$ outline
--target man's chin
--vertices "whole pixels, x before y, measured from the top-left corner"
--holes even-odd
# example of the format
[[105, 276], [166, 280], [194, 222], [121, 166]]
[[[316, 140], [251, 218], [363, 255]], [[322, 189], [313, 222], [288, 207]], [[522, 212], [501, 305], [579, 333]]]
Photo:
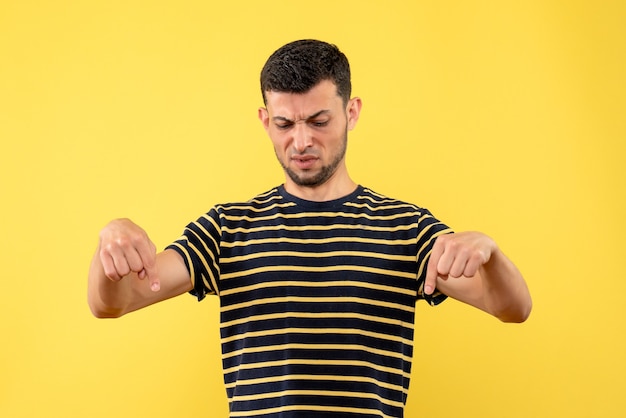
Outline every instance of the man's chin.
[[293, 183], [300, 187], [304, 187], [313, 188], [317, 187], [325, 183], [328, 179], [324, 172], [320, 172], [316, 173], [312, 172], [304, 172], [299, 174], [291, 170], [286, 170], [287, 174]]

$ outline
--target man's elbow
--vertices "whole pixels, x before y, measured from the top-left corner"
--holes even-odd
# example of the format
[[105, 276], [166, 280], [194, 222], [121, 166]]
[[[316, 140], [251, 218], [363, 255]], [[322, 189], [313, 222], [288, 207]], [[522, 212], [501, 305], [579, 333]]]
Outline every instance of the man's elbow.
[[123, 314], [115, 312], [108, 311], [102, 310], [91, 309], [91, 311], [94, 317], [100, 319], [112, 319], [121, 317]]
[[124, 309], [118, 309], [107, 306], [100, 301], [92, 300], [95, 298], [91, 297], [88, 300], [88, 305], [93, 316], [100, 319], [114, 318], [118, 318], [124, 315]]
[[503, 322], [508, 323], [522, 323], [526, 321], [529, 317], [532, 310], [532, 302], [530, 299], [522, 304], [515, 306], [511, 306], [506, 309], [499, 312], [495, 313], [494, 317], [495, 316]]

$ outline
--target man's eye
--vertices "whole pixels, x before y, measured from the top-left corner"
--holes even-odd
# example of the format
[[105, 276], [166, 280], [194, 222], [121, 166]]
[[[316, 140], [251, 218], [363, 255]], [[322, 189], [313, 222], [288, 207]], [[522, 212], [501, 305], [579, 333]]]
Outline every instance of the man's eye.
[[280, 130], [286, 130], [292, 127], [293, 124], [289, 124], [290, 123], [286, 124], [276, 124], [276, 127]]
[[324, 127], [328, 125], [328, 121], [312, 121], [311, 124], [315, 127]]

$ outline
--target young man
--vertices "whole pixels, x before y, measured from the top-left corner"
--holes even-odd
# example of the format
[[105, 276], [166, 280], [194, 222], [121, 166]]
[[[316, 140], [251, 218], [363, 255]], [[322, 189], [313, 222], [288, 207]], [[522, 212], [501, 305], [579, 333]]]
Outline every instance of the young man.
[[352, 181], [345, 163], [347, 133], [357, 125], [362, 100], [351, 97], [350, 70], [346, 57], [334, 45], [307, 39], [285, 45], [271, 56], [261, 72], [261, 89], [266, 107], [259, 109], [259, 118], [271, 140], [277, 157], [285, 173], [285, 183], [243, 203], [218, 205], [187, 227], [182, 236], [159, 254], [145, 232], [128, 219], [114, 220], [101, 231], [100, 243], [89, 272], [89, 306], [97, 317], [116, 317], [188, 291], [201, 300], [208, 293], [221, 297], [221, 329], [224, 376], [232, 417], [402, 416], [408, 390], [413, 349], [415, 301], [422, 298], [435, 305], [448, 297], [463, 301], [508, 322], [523, 322], [531, 311], [531, 299], [523, 277], [492, 239], [479, 232], [454, 233], [424, 208], [383, 196]]

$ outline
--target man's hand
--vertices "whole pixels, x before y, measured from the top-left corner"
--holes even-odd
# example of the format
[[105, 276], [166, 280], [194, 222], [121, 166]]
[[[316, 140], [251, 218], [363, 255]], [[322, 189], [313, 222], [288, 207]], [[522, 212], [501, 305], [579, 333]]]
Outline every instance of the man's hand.
[[132, 272], [136, 273], [139, 279], [148, 279], [151, 291], [160, 291], [160, 283], [156, 267], [156, 248], [144, 230], [128, 219], [117, 219], [109, 223], [100, 233], [99, 257], [106, 277], [113, 281], [118, 281]]
[[439, 277], [446, 281], [448, 278], [471, 277], [476, 275], [480, 267], [489, 262], [493, 251], [497, 249], [495, 242], [487, 236], [478, 232], [463, 232], [439, 236], [436, 240], [431, 253], [427, 268], [424, 290], [425, 294], [432, 294], [436, 287], [437, 278]]

